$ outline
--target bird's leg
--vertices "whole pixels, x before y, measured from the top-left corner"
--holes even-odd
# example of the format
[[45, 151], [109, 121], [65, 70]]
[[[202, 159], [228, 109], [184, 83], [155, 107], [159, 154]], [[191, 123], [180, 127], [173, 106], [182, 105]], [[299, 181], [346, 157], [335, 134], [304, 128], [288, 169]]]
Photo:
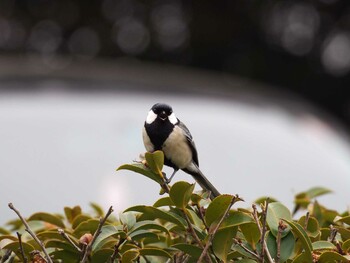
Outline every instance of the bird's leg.
[[173, 173], [172, 174], [169, 179], [165, 176], [165, 181], [168, 185], [169, 184], [174, 176], [178, 170], [179, 169], [174, 169]]

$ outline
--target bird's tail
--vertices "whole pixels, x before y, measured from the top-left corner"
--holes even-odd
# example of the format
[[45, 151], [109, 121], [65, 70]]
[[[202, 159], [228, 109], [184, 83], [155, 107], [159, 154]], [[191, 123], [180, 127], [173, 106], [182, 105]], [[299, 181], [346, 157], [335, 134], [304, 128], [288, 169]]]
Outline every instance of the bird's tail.
[[212, 200], [216, 197], [220, 195], [220, 193], [210, 182], [204, 175], [197, 166], [195, 167], [198, 168], [194, 171], [187, 170], [186, 172], [192, 175], [193, 177], [200, 186], [205, 190], [210, 191], [210, 199]]

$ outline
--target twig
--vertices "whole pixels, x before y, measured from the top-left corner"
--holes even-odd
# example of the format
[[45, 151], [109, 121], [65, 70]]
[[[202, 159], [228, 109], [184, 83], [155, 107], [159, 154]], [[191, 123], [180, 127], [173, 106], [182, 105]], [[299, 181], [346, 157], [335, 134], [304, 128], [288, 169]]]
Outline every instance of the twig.
[[90, 243], [86, 245], [85, 251], [83, 255], [83, 257], [80, 263], [85, 263], [87, 260], [89, 255], [90, 255], [92, 247], [97, 238], [100, 234], [102, 232], [101, 229], [104, 224], [105, 223], [107, 219], [113, 211], [112, 205], [107, 212], [104, 218], [100, 218], [100, 221], [97, 230], [96, 230]]
[[191, 223], [189, 218], [188, 217], [187, 213], [184, 208], [183, 210], [182, 210], [186, 221], [188, 225], [188, 229], [198, 245], [200, 246], [200, 248], [204, 249], [204, 245], [203, 244], [196, 233]]
[[10, 257], [12, 253], [12, 250], [8, 249], [5, 253], [1, 259], [0, 263], [5, 263]]
[[279, 263], [280, 261], [281, 245], [282, 232], [286, 229], [287, 226], [286, 226], [282, 220], [280, 220], [279, 223], [278, 227], [277, 240], [276, 238], [277, 248], [276, 263]]
[[45, 248], [43, 244], [38, 238], [35, 234], [30, 228], [27, 222], [22, 216], [18, 210], [14, 207], [12, 203], [9, 203], [8, 205], [10, 209], [14, 211], [18, 216], [22, 222], [25, 227], [25, 229], [32, 237], [41, 248], [46, 257], [46, 261], [50, 263], [54, 263], [53, 262]]
[[204, 215], [202, 209], [197, 202], [196, 207], [198, 210], [199, 215], [204, 225], [207, 230], [208, 231], [209, 231], [209, 227], [207, 225], [205, 221]]
[[235, 244], [239, 245], [240, 247], [248, 253], [255, 257], [256, 259], [260, 260], [260, 256], [254, 252], [250, 250], [250, 249], [245, 246], [244, 245], [239, 239], [235, 238], [233, 240]]
[[59, 234], [66, 240], [80, 253], [82, 253], [82, 251], [73, 241], [65, 232], [63, 229], [59, 228], [58, 231]]
[[209, 238], [200, 257], [197, 262], [202, 262], [204, 258], [207, 254], [208, 250], [212, 243], [214, 236], [218, 230], [223, 221], [229, 212], [231, 208], [234, 203], [240, 200], [243, 200], [237, 195], [233, 197], [229, 205], [225, 211], [223, 215], [220, 219], [218, 223], [215, 227], [213, 231], [209, 234]]
[[118, 242], [114, 247], [114, 251], [109, 260], [110, 263], [114, 263], [114, 262], [117, 257], [119, 253], [119, 248], [121, 244], [123, 244], [126, 239], [125, 238], [121, 238]]
[[24, 253], [23, 244], [22, 245], [22, 240], [21, 236], [23, 236], [18, 232], [16, 232], [18, 238], [19, 244], [19, 250], [22, 257], [23, 262], [26, 263], [27, 263], [27, 259], [28, 260]]
[[266, 239], [265, 241], [266, 229], [267, 210], [268, 206], [268, 198], [267, 198], [263, 207], [262, 205], [262, 227], [259, 220], [256, 205], [254, 204], [252, 205], [253, 209], [253, 217], [259, 229], [261, 236], [260, 242], [262, 247], [259, 259], [263, 263], [265, 259], [265, 253], [270, 263], [273, 263], [274, 261], [270, 253], [267, 248]]

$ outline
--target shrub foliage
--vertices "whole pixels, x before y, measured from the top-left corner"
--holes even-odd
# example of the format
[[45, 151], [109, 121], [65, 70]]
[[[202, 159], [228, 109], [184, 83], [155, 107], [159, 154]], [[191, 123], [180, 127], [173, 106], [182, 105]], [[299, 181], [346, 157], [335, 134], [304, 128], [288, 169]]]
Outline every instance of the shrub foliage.
[[[122, 165], [118, 170], [127, 169], [141, 174], [160, 184], [163, 196], [151, 206], [139, 205], [128, 208], [116, 218], [112, 213], [112, 207], [105, 213], [97, 204], [91, 204], [94, 213], [84, 213], [80, 207], [64, 207], [64, 214], [53, 214], [41, 212], [36, 213], [27, 218], [23, 218], [19, 211], [10, 203], [10, 208], [16, 212], [19, 218], [8, 223], [5, 228], [0, 228], [0, 262], [62, 262], [66, 263], [85, 262], [237, 262], [244, 263], [267, 262], [350, 262], [350, 216], [348, 212], [342, 214], [324, 207], [317, 202], [316, 198], [330, 191], [324, 188], [313, 188], [295, 196], [295, 208], [293, 212], [281, 203], [272, 199], [260, 198], [248, 209], [235, 208], [235, 203], [243, 200], [239, 196], [224, 194], [211, 201], [205, 192], [194, 192], [194, 184], [181, 181], [175, 183], [171, 186], [167, 184], [162, 171], [164, 159], [162, 152], [146, 153], [145, 162]], [[301, 216], [295, 218], [296, 213]]]

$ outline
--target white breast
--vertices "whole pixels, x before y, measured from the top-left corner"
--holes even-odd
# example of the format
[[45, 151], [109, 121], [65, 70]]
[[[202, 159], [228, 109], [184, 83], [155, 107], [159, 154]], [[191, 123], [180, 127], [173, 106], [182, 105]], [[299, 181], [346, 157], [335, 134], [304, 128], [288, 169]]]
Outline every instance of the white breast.
[[152, 152], [154, 151], [154, 147], [146, 131], [145, 126], [142, 131], [143, 140], [144, 144], [145, 147], [148, 152]]
[[192, 152], [189, 146], [186, 138], [182, 129], [177, 126], [175, 126], [172, 133], [170, 135], [166, 140], [163, 145], [162, 149], [167, 159], [168, 158], [173, 163], [181, 169], [188, 167], [191, 163], [192, 159]]

